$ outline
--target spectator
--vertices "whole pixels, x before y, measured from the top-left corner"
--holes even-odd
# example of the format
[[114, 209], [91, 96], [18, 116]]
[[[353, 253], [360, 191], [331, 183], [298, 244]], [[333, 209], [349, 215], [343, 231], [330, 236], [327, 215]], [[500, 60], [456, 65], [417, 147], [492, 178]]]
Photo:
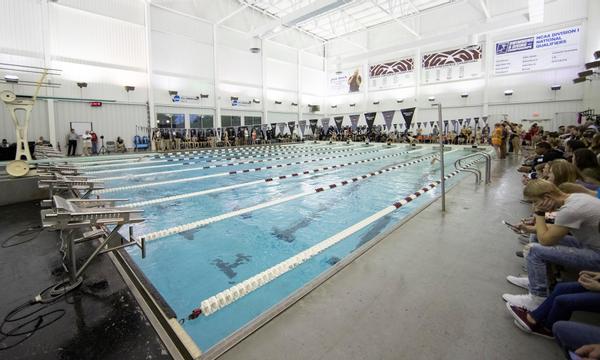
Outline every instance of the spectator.
[[598, 163], [597, 156], [593, 152], [593, 151], [585, 148], [574, 150], [572, 159], [573, 163], [581, 173], [585, 181], [591, 183], [600, 184], [600, 167]]
[[563, 153], [557, 150], [553, 149], [551, 145], [547, 142], [540, 142], [536, 144], [535, 149], [536, 156], [532, 159], [531, 165], [524, 165], [517, 170], [520, 172], [534, 172], [537, 166], [545, 163], [551, 161], [558, 159], [563, 158]]
[[0, 147], [3, 148], [8, 148], [10, 145], [6, 139], [2, 139], [1, 144], [0, 142]]
[[76, 134], [74, 129], [70, 129], [70, 131], [68, 135], [68, 148], [67, 155], [70, 156], [75, 156], [76, 152], [77, 145], [78, 135]]
[[96, 133], [92, 130], [90, 133], [91, 138], [92, 154], [97, 155], [98, 153], [98, 137]]
[[121, 152], [125, 153], [127, 151], [125, 146], [123, 138], [117, 137], [116, 143], [117, 147], [117, 152]]
[[91, 140], [92, 138], [89, 130], [86, 130], [84, 135], [82, 135], [83, 148], [82, 155], [87, 156], [91, 155], [92, 144]]

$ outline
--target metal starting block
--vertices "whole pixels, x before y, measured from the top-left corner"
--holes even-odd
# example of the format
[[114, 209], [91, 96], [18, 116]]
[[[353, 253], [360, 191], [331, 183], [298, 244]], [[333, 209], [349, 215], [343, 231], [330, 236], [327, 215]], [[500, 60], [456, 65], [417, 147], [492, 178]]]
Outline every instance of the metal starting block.
[[102, 189], [104, 188], [104, 183], [99, 181], [94, 181], [87, 177], [71, 176], [64, 175], [57, 173], [53, 173], [55, 174], [41, 177], [37, 184], [40, 189], [49, 189], [49, 201], [44, 201], [43, 200], [42, 205], [49, 205], [49, 203], [57, 193], [71, 192], [74, 197], [86, 199], [90, 195], [92, 191]]
[[[61, 251], [64, 251], [64, 266], [69, 274], [69, 280], [62, 283], [54, 289], [51, 289], [51, 293], [60, 294], [73, 289], [80, 285], [82, 281], [82, 275], [96, 256], [130, 246], [137, 246], [141, 249], [142, 259], [146, 256], [145, 239], [138, 239], [133, 236], [133, 228], [129, 226], [128, 236], [125, 238], [119, 234], [119, 230], [124, 226], [146, 221], [141, 215], [142, 210], [116, 208], [115, 203], [127, 200], [123, 199], [100, 199], [96, 200], [78, 199], [67, 199], [54, 195], [52, 200], [53, 208], [41, 210], [42, 227], [60, 231], [62, 243]], [[74, 245], [98, 239], [99, 244], [87, 258], [82, 266], [78, 269]], [[82, 237], [76, 237], [76, 229], [81, 233]]]

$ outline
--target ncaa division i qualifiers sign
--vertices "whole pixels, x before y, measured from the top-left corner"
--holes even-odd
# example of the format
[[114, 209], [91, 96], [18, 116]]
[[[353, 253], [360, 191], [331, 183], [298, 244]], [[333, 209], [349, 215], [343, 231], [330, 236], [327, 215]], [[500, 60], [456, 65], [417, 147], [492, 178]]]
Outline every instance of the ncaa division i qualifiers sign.
[[581, 35], [581, 26], [571, 27], [537, 34], [520, 38], [497, 42], [495, 46], [494, 69], [494, 75], [502, 75], [532, 71], [572, 66], [577, 66], [581, 57], [579, 44]]

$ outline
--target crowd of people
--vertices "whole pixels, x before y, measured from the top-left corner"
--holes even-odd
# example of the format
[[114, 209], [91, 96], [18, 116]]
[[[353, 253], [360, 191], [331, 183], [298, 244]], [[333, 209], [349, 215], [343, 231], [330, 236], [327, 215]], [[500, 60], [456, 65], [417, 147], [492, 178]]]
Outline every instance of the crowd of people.
[[507, 145], [514, 141], [514, 154], [519, 154], [520, 145], [530, 142], [534, 150], [531, 156], [524, 157], [523, 165], [517, 170], [522, 174], [523, 191], [523, 202], [532, 206], [531, 215], [516, 225], [506, 224], [517, 233], [521, 248], [515, 255], [524, 258], [523, 269], [527, 275], [506, 277], [508, 281], [525, 292], [501, 295], [514, 322], [521, 331], [556, 340], [569, 359], [600, 359], [600, 327], [571, 320], [574, 312], [600, 313], [600, 129], [594, 122], [588, 122], [581, 126], [560, 127], [557, 132], [546, 132], [534, 123], [526, 133], [518, 126], [506, 122], [493, 125], [492, 143], [500, 158], [506, 157]]

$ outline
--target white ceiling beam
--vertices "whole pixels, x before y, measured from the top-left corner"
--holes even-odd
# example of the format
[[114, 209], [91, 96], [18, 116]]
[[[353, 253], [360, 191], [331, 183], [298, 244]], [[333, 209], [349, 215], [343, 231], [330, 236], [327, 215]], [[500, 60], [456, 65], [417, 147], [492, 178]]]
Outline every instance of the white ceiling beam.
[[487, 0], [479, 0], [479, 3], [481, 7], [483, 12], [488, 20], [489, 19], [491, 18], [491, 15], [488, 8], [487, 4]]
[[219, 25], [228, 20], [239, 13], [247, 8], [249, 6], [246, 4], [242, 4], [241, 7], [240, 7], [217, 21], [216, 24]]
[[[333, 10], [341, 6], [350, 1], [351, 0], [317, 0], [306, 6], [292, 12], [280, 18], [278, 17], [274, 20], [267, 23], [251, 32], [251, 35], [261, 37], [265, 35], [277, 27], [283, 25], [292, 27], [302, 22]], [[243, 3], [248, 4], [248, 6], [255, 7], [247, 0], [239, 0]]]
[[388, 15], [398, 24], [413, 35], [418, 38], [420, 37], [419, 33], [410, 27], [400, 20], [395, 15], [384, 8], [380, 5], [378, 4], [376, 0], [371, 0], [371, 1], [375, 6]]

